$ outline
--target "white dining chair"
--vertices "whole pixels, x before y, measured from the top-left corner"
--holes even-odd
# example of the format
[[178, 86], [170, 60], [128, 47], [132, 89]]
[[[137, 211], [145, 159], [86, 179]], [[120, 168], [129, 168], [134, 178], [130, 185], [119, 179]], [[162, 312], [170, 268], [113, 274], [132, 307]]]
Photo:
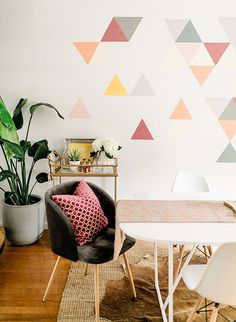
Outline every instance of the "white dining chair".
[[[187, 172], [179, 172], [176, 176], [171, 191], [175, 193], [185, 193], [187, 194], [203, 192], [210, 192], [210, 186], [208, 180], [204, 174], [196, 172], [189, 172], [185, 171]], [[180, 249], [180, 253], [177, 266], [175, 270], [174, 276], [174, 280], [178, 276], [182, 263], [184, 255], [186, 248], [184, 245], [179, 245]], [[209, 247], [203, 246], [204, 252], [207, 260], [210, 254], [211, 256], [211, 248]], [[201, 251], [199, 248], [198, 249]]]
[[188, 289], [197, 292], [200, 296], [195, 305], [192, 311], [188, 317], [187, 322], [193, 321], [195, 314], [201, 307], [204, 298], [214, 302], [214, 307], [211, 314], [210, 322], [214, 322], [216, 321], [220, 304], [234, 306], [236, 305], [236, 243], [228, 243], [220, 246], [219, 247], [212, 256], [208, 263], [204, 265], [188, 265], [183, 271], [182, 277]]
[[210, 190], [210, 186], [208, 180], [204, 174], [195, 172], [180, 172], [176, 175], [172, 188], [172, 192], [186, 193], [203, 192], [209, 192]]

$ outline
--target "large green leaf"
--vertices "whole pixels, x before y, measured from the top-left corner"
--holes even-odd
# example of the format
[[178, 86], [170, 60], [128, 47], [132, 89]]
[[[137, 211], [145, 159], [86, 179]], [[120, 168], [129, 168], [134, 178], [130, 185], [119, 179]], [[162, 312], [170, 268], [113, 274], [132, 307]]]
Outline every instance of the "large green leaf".
[[64, 119], [64, 118], [54, 106], [50, 104], [46, 103], [45, 103], [41, 102], [43, 103], [38, 103], [34, 105], [33, 104], [30, 108], [30, 112], [32, 116], [36, 110], [40, 107], [47, 107], [52, 109], [56, 111], [56, 112], [60, 118]]
[[10, 129], [14, 129], [15, 127], [14, 123], [4, 103], [1, 97], [0, 99], [0, 121], [6, 128]]
[[9, 141], [2, 138], [0, 139], [4, 142], [4, 146], [12, 153], [12, 156], [15, 156], [18, 157], [21, 161], [24, 157], [24, 152], [22, 148], [19, 144], [12, 142]]
[[48, 177], [48, 173], [42, 172], [40, 173], [36, 176], [36, 181], [39, 183], [43, 183], [48, 182], [49, 178]]
[[8, 170], [2, 170], [0, 173], [0, 181], [4, 181], [5, 179], [9, 178], [13, 179], [18, 177], [12, 172]]
[[25, 105], [27, 101], [27, 99], [25, 99], [21, 98], [16, 107], [13, 113], [13, 121], [15, 125], [17, 130], [22, 128], [24, 123], [23, 118], [22, 109]]
[[[1, 98], [0, 99], [0, 140], [3, 141], [5, 140], [19, 144], [19, 140], [16, 128], [12, 119]], [[11, 158], [13, 155], [9, 147], [4, 144], [5, 151], [8, 158]]]
[[35, 162], [41, 159], [47, 158], [48, 156], [51, 152], [48, 147], [48, 143], [47, 140], [41, 140], [37, 142], [36, 142], [30, 147], [29, 147], [28, 151], [28, 155], [33, 158]]

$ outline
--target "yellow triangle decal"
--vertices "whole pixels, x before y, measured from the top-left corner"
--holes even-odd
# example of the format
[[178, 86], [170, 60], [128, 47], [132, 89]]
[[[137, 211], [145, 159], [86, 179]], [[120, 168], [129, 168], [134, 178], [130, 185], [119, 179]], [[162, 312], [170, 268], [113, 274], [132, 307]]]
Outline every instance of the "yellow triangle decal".
[[128, 94], [126, 90], [123, 85], [119, 79], [117, 75], [115, 75], [108, 86], [104, 94], [106, 96], [127, 96]]

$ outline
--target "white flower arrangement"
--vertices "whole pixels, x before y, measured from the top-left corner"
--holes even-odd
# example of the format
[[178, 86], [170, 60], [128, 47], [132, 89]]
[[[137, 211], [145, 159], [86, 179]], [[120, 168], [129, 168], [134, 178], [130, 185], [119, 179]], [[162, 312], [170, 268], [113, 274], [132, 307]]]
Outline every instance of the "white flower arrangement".
[[108, 138], [99, 138], [95, 139], [92, 143], [92, 148], [93, 152], [92, 153], [93, 155], [97, 155], [100, 154], [101, 151], [104, 151], [106, 156], [111, 159], [117, 157], [118, 152], [121, 148], [115, 140], [111, 138], [107, 137]]

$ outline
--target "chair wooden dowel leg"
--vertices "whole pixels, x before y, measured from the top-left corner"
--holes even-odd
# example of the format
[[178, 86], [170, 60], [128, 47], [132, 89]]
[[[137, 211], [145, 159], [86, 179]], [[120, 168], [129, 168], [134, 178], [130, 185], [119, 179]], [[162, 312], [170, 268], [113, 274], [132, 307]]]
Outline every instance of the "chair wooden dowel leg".
[[210, 322], [215, 322], [217, 318], [219, 308], [219, 304], [217, 303], [215, 303], [214, 308], [211, 315], [210, 320]]
[[46, 298], [48, 292], [54, 277], [54, 275], [56, 271], [60, 258], [60, 256], [58, 256], [52, 272], [47, 286], [43, 297], [43, 302], [45, 302]]
[[132, 274], [129, 263], [128, 257], [126, 253], [123, 253], [123, 256], [125, 263], [126, 268], [128, 275], [129, 280], [131, 287], [134, 298], [137, 298], [137, 296], [134, 283]]
[[178, 264], [175, 270], [174, 275], [174, 282], [177, 277], [181, 268], [183, 259], [184, 252], [186, 247], [183, 245], [181, 245], [180, 250], [180, 255], [178, 260]]
[[207, 263], [209, 259], [208, 256], [208, 250], [207, 246], [203, 246], [204, 251], [206, 260], [206, 264]]
[[211, 257], [213, 252], [212, 250], [212, 247], [211, 246], [207, 246], [209, 254], [210, 254]]
[[189, 316], [188, 317], [187, 321], [185, 322], [192, 322], [194, 318], [196, 312], [200, 307], [203, 301], [204, 301], [204, 297], [200, 297], [196, 302], [193, 309], [192, 310]]
[[94, 278], [95, 282], [95, 313], [96, 317], [95, 321], [98, 322], [99, 322], [99, 310], [100, 312], [99, 305], [99, 265], [96, 264], [95, 267], [94, 276], [95, 274]]
[[84, 273], [85, 277], [88, 273], [88, 263], [86, 263], [85, 270], [85, 275]]

